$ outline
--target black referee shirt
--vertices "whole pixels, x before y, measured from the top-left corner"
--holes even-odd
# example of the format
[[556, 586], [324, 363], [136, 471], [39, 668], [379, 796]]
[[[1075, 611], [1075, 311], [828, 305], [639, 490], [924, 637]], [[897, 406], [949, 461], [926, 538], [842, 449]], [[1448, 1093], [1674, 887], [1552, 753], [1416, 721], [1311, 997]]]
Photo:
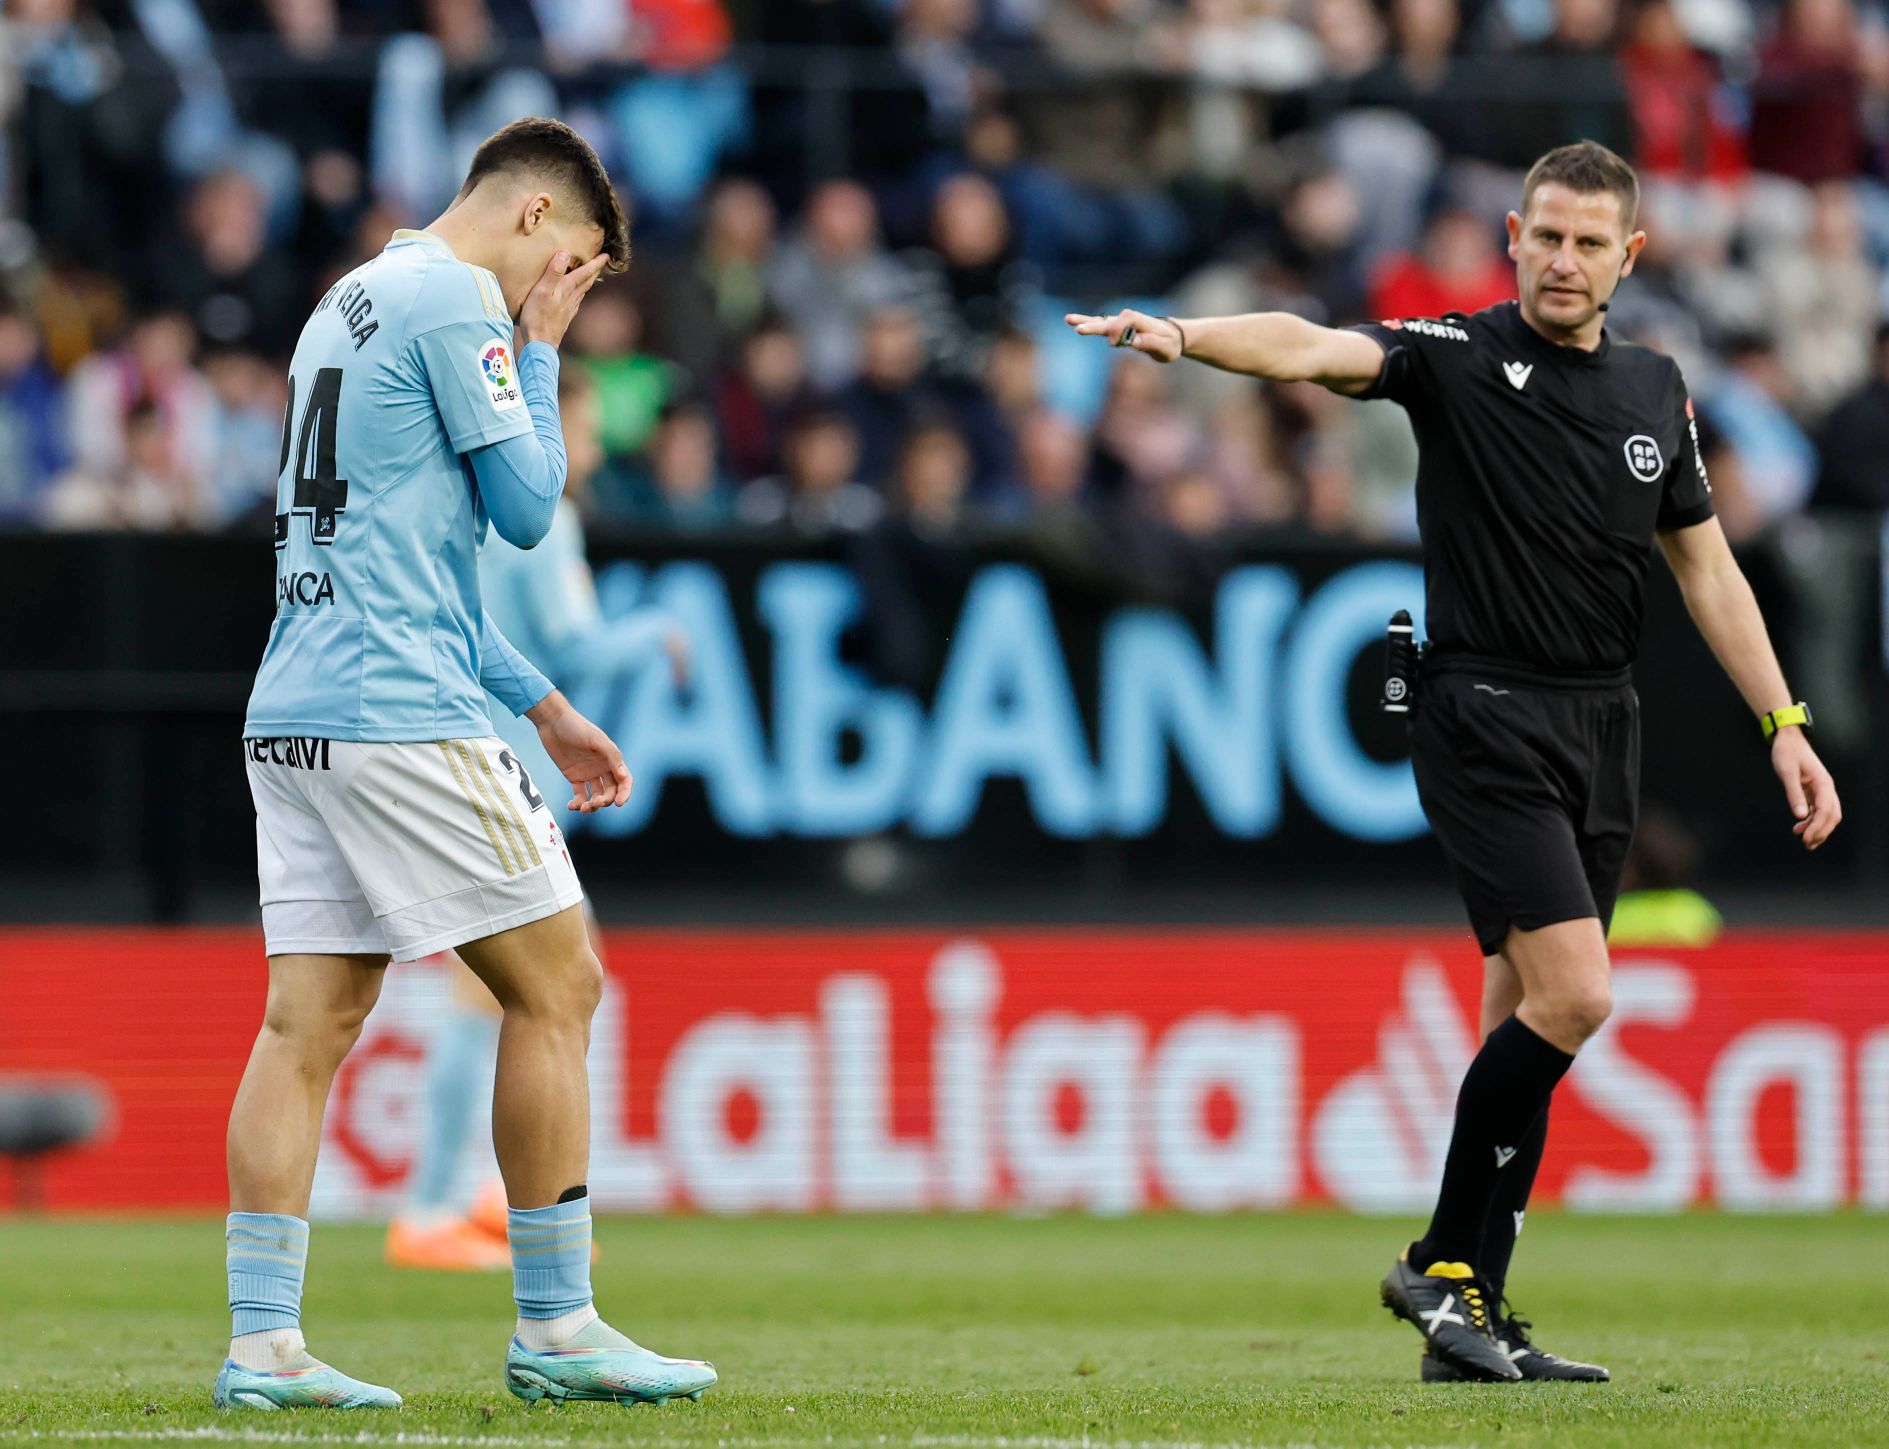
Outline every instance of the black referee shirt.
[[1377, 382], [1361, 396], [1390, 398], [1407, 408], [1420, 449], [1417, 496], [1426, 578], [1427, 629], [1437, 661], [1461, 655], [1569, 680], [1616, 675], [1633, 661], [1641, 628], [1644, 588], [1654, 532], [1693, 526], [1714, 513], [1689, 399], [1678, 365], [1660, 353], [1606, 336], [1593, 352], [1557, 346], [1530, 328], [1513, 301], [1472, 314], [1365, 324], [1355, 327], [1384, 346], [1387, 360]]

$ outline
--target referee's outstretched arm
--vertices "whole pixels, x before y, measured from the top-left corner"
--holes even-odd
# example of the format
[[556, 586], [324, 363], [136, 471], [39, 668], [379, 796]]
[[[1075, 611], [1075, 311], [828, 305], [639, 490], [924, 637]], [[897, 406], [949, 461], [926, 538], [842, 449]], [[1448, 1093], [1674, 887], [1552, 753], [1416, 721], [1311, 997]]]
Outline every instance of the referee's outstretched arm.
[[1177, 319], [1127, 310], [1106, 316], [1066, 313], [1065, 321], [1081, 335], [1105, 337], [1110, 346], [1131, 348], [1165, 364], [1186, 357], [1222, 369], [1277, 381], [1311, 381], [1343, 394], [1363, 393], [1378, 379], [1385, 362], [1384, 348], [1363, 333], [1322, 327], [1289, 313], [1273, 312], [1220, 317]]
[[[1761, 718], [1792, 706], [1792, 698], [1752, 591], [1730, 548], [1717, 517], [1693, 525], [1657, 534], [1659, 545], [1680, 587], [1690, 613], [1706, 642], [1753, 712]], [[1834, 782], [1800, 725], [1781, 725], [1771, 738], [1771, 760], [1796, 821], [1792, 829], [1812, 851], [1825, 841], [1843, 818]]]

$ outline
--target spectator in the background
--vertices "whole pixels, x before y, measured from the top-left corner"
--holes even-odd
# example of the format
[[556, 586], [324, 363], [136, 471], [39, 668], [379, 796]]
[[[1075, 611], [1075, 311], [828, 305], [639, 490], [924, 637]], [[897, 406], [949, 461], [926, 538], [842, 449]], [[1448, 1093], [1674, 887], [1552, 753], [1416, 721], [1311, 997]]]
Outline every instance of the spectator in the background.
[[1869, 374], [1874, 327], [1878, 319], [1878, 274], [1866, 256], [1862, 224], [1853, 183], [1831, 180], [1813, 187], [1809, 229], [1800, 244], [1771, 247], [1762, 254], [1758, 266], [1767, 317], [1779, 340], [1780, 359], [1795, 388], [1794, 406], [1800, 416], [1819, 417]]
[[798, 336], [782, 317], [768, 316], [740, 346], [735, 364], [717, 382], [714, 397], [715, 412], [723, 439], [725, 461], [734, 480], [742, 482], [783, 471], [783, 439], [792, 416], [806, 405], [810, 395], [806, 380], [804, 356]]
[[1363, 76], [1376, 66], [1385, 53], [1388, 37], [1383, 17], [1370, 0], [1310, 0], [1309, 23], [1324, 58], [1327, 75], [1336, 81], [1345, 82]]
[[1737, 181], [1745, 171], [1744, 138], [1734, 120], [1736, 106], [1725, 93], [1716, 60], [1691, 42], [1681, 23], [1675, 0], [1639, 0], [1632, 13], [1628, 41], [1619, 54], [1634, 125], [1636, 165], [1644, 185], [1655, 180], [1674, 183], [1709, 182], [1724, 185]]
[[737, 520], [754, 527], [787, 528], [804, 535], [817, 536], [835, 532], [852, 533], [871, 527], [883, 513], [882, 494], [858, 481], [859, 441], [853, 426], [843, 414], [817, 408], [794, 419], [785, 441], [786, 470], [779, 476], [758, 479], [743, 487], [736, 499]]
[[1751, 88], [1750, 161], [1755, 170], [1808, 184], [1853, 175], [1862, 158], [1864, 69], [1869, 46], [1849, 0], [1788, 0], [1778, 32], [1761, 48], [1758, 75]]
[[875, 69], [875, 84], [850, 90], [837, 100], [799, 86], [762, 83], [756, 87], [753, 162], [761, 174], [791, 189], [803, 172], [805, 137], [814, 129], [839, 121], [847, 135], [851, 173], [871, 185], [903, 178], [935, 142], [925, 85], [892, 48], [892, 16], [897, 8], [871, 0], [767, 0], [754, 6], [753, 32], [763, 44], [851, 51]]
[[1511, 57], [1496, 63], [1488, 72], [1502, 79], [1504, 99], [1489, 107], [1490, 160], [1519, 170], [1550, 149], [1577, 138], [1594, 140], [1624, 155], [1632, 154], [1632, 124], [1615, 52], [1619, 0], [1554, 0], [1554, 27], [1544, 39], [1519, 48]]
[[1889, 512], [1889, 322], [1877, 326], [1872, 375], [1830, 414], [1818, 438], [1819, 474], [1813, 501], [1817, 507]]
[[1013, 238], [1003, 196], [989, 180], [973, 173], [963, 173], [946, 180], [938, 189], [931, 208], [930, 247], [911, 253], [914, 305], [919, 309], [934, 361], [941, 374], [963, 377], [973, 375], [980, 366], [984, 349], [1022, 305], [1032, 283], [1013, 262]]
[[1651, 800], [1644, 805], [1623, 872], [1621, 890], [1608, 931], [1608, 945], [1618, 948], [1647, 947], [1704, 947], [1717, 938], [1723, 923], [1720, 913], [1698, 890], [1703, 854], [1701, 844], [1674, 812]]
[[1022, 130], [1009, 107], [986, 102], [972, 115], [962, 138], [962, 157], [941, 157], [934, 169], [934, 177], [949, 177], [967, 166], [996, 186], [1015, 234], [1013, 255], [1035, 268], [1053, 268], [1065, 262], [1096, 262], [1113, 265], [1169, 261], [1186, 246], [1189, 219], [1171, 196], [1139, 174], [1119, 177], [1112, 186], [1080, 185], [1026, 152]]
[[897, 306], [878, 309], [867, 320], [858, 378], [837, 397], [838, 405], [857, 429], [861, 446], [860, 473], [868, 480], [879, 485], [889, 478], [899, 444], [920, 416], [945, 411], [946, 400], [926, 378], [926, 346], [917, 316], [907, 307]]
[[1342, 95], [1349, 106], [1387, 108], [1407, 114], [1454, 154], [1480, 154], [1486, 141], [1477, 122], [1482, 108], [1462, 103], [1467, 76], [1455, 52], [1460, 22], [1456, 0], [1391, 0], [1389, 16], [1393, 48], [1376, 66], [1347, 83]]
[[664, 225], [683, 217], [713, 176], [724, 153], [745, 141], [750, 123], [748, 91], [740, 75], [725, 62], [733, 30], [720, 0], [637, 0], [629, 7], [636, 70], [613, 91], [604, 105], [616, 142], [610, 170], [626, 176], [642, 213]]
[[676, 383], [673, 368], [667, 361], [641, 350], [642, 320], [638, 304], [627, 288], [613, 286], [592, 290], [573, 322], [567, 337], [568, 363], [588, 372], [597, 389], [603, 447], [611, 458], [623, 458], [638, 452], [645, 446]]
[[971, 451], [975, 490], [980, 498], [989, 499], [1015, 480], [1017, 435], [1021, 420], [1042, 404], [1038, 348], [1033, 334], [1014, 325], [1000, 332], [987, 351], [980, 379], [950, 391], [959, 428]]
[[1163, 45], [1163, 21], [1153, 0], [1049, 0], [1037, 35], [1049, 59], [1068, 73], [1071, 83], [1038, 93], [1031, 101], [1027, 118], [1038, 138], [1041, 157], [1080, 185], [1117, 186], [1127, 177], [1145, 177], [1160, 170], [1153, 143], [1163, 118], [1163, 91], [1146, 83], [1156, 77], [1178, 73], [1187, 61], [1186, 47], [1177, 34], [1172, 45]]
[[345, 36], [337, 0], [268, 0], [262, 4], [228, 6], [224, 25], [235, 46], [226, 47], [226, 64], [239, 117], [251, 129], [277, 138], [289, 147], [299, 168], [302, 208], [297, 244], [305, 256], [331, 253], [343, 246], [362, 207], [367, 204], [365, 166], [373, 91], [372, 51]]
[[1379, 318], [1434, 317], [1450, 311], [1472, 313], [1515, 296], [1515, 271], [1497, 243], [1495, 230], [1467, 208], [1444, 204], [1425, 227], [1421, 252], [1416, 254], [1398, 253], [1387, 257], [1375, 274], [1369, 301], [1369, 314]]
[[1324, 72], [1326, 60], [1316, 39], [1295, 14], [1297, 6], [1262, 0], [1189, 0], [1185, 39], [1188, 69], [1199, 80], [1277, 92], [1299, 90], [1311, 84]]
[[897, 17], [892, 49], [924, 88], [934, 135], [942, 139], [960, 134], [971, 114], [977, 91], [977, 68], [970, 41], [978, 21], [978, 0], [906, 0]]
[[767, 308], [766, 275], [775, 242], [775, 209], [766, 192], [750, 180], [733, 178], [720, 183], [709, 195], [700, 239], [692, 251], [679, 258], [639, 259], [626, 279], [647, 308], [651, 350], [680, 364], [695, 387], [708, 387], [733, 361], [737, 343], [759, 325]]
[[1150, 508], [1151, 501], [1166, 481], [1181, 472], [1205, 448], [1201, 429], [1171, 400], [1167, 368], [1140, 365], [1145, 359], [1125, 356], [1118, 360], [1111, 374], [1103, 409], [1094, 428], [1094, 459], [1090, 474], [1100, 499]]
[[899, 514], [917, 531], [940, 537], [959, 527], [971, 479], [969, 450], [960, 434], [946, 421], [924, 421], [903, 441], [896, 464], [893, 492]]
[[[495, 130], [525, 116], [557, 114], [558, 98], [548, 77], [516, 60], [487, 0], [423, 0], [425, 31], [397, 34], [382, 48], [373, 101], [369, 152], [374, 189], [414, 215], [430, 217], [445, 209], [479, 144]], [[498, 12], [509, 24], [526, 26], [535, 40], [535, 22], [527, 5], [508, 5]]]
[[1287, 188], [1280, 215], [1281, 231], [1276, 252], [1279, 264], [1304, 298], [1299, 308], [1323, 323], [1359, 317], [1364, 302], [1363, 245], [1360, 202], [1348, 180], [1338, 171], [1320, 166], [1294, 179]]
[[1089, 490], [1090, 442], [1083, 429], [1067, 417], [1043, 407], [1024, 419], [1019, 434], [1019, 487], [1007, 500], [997, 519], [1017, 529], [1036, 563], [1063, 585], [1086, 589], [1114, 578], [1114, 560], [1107, 526]]
[[265, 197], [256, 182], [240, 170], [214, 172], [195, 186], [185, 206], [185, 236], [167, 241], [153, 270], [167, 302], [189, 316], [205, 343], [241, 348], [286, 360], [308, 312], [309, 292], [302, 272], [291, 257], [269, 245]]
[[171, 433], [155, 401], [139, 397], [125, 410], [120, 426], [122, 459], [108, 468], [94, 462], [77, 464], [58, 476], [42, 499], [41, 520], [48, 528], [60, 530], [124, 530], [146, 532], [170, 531], [201, 524], [199, 482], [180, 464]]
[[121, 271], [137, 253], [147, 218], [164, 214], [170, 183], [163, 156], [165, 131], [180, 96], [173, 69], [134, 23], [112, 30], [82, 0], [15, 0], [7, 7], [8, 39], [21, 88], [18, 125], [9, 129], [8, 144], [17, 144], [18, 190], [24, 218], [43, 242], [90, 266]]
[[606, 470], [594, 489], [597, 516], [612, 522], [692, 530], [717, 529], [734, 521], [733, 490], [718, 464], [716, 435], [712, 414], [700, 402], [685, 400], [670, 404], [664, 411], [641, 462], [635, 468]]
[[[197, 341], [189, 321], [175, 312], [156, 312], [136, 323], [123, 346], [85, 359], [70, 375], [67, 393], [67, 441], [80, 476], [106, 478], [129, 463], [128, 421], [133, 408], [150, 412], [161, 435], [162, 466], [152, 466], [153, 473], [187, 479], [194, 510], [197, 486], [215, 470], [216, 401], [210, 386], [194, 363]], [[149, 465], [160, 456], [155, 441], [143, 436], [145, 464]]]
[[1021, 419], [1018, 432], [1016, 487], [1001, 500], [995, 514], [1002, 522], [1058, 529], [1086, 511], [1084, 504], [1090, 473], [1090, 443], [1084, 431], [1068, 417], [1049, 408], [1040, 406]]
[[205, 526], [216, 527], [261, 519], [274, 514], [284, 413], [288, 400], [285, 377], [278, 363], [241, 349], [221, 348], [208, 351], [201, 366], [216, 399], [214, 463], [201, 496], [198, 516]]
[[952, 614], [975, 561], [954, 543], [965, 518], [965, 501], [969, 478], [969, 456], [960, 437], [947, 425], [933, 420], [919, 424], [901, 445], [890, 507], [880, 522], [857, 537], [850, 555], [868, 604], [861, 625], [865, 654], [876, 678], [889, 683], [921, 691], [934, 683], [952, 630]]
[[858, 371], [862, 336], [867, 317], [876, 309], [905, 299], [911, 287], [905, 269], [880, 246], [878, 215], [871, 193], [854, 181], [839, 179], [823, 183], [810, 197], [800, 229], [775, 252], [767, 274], [770, 296], [800, 333], [806, 355], [808, 376], [815, 389], [829, 393], [849, 383]]
[[31, 317], [10, 302], [0, 302], [0, 525], [29, 519], [38, 509], [40, 494], [66, 463], [62, 409], [64, 397], [59, 382], [43, 359], [40, 335]]
[[1732, 338], [1725, 347], [1728, 367], [1708, 392], [1705, 407], [1711, 424], [1735, 453], [1751, 507], [1750, 521], [1727, 522], [1727, 534], [1756, 531], [1803, 506], [1816, 479], [1817, 459], [1815, 448], [1789, 409], [1794, 399], [1794, 384], [1771, 337], [1754, 333]]

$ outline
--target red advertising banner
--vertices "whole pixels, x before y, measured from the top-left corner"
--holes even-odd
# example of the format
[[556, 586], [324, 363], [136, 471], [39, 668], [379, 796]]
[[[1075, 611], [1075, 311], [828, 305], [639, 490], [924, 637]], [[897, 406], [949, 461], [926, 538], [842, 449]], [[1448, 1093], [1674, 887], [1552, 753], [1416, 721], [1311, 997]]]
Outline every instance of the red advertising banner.
[[[1028, 1208], [1231, 1210], [1323, 1202], [1372, 1213], [1422, 1210], [1440, 1172], [1456, 1085], [1473, 1051], [1480, 962], [1463, 936], [1442, 933], [1003, 929], [978, 932], [614, 931], [592, 1049], [594, 1198], [601, 1210], [803, 1211]], [[1733, 1210], [1889, 1207], [1889, 934], [1733, 934], [1709, 949], [1617, 952], [1614, 1016], [1559, 1091], [1540, 1197], [1578, 1209], [1673, 1210], [1710, 1202]], [[97, 1142], [47, 1158], [38, 1177], [49, 1208], [210, 1207], [222, 1202], [224, 1116], [261, 1016], [265, 966], [253, 932], [0, 931], [0, 1082], [88, 1078], [110, 1096], [114, 1121]], [[395, 969], [332, 1098], [313, 1212], [326, 1216], [384, 1215], [403, 1193], [422, 1123], [425, 1043], [448, 998], [444, 970], [426, 962]]]

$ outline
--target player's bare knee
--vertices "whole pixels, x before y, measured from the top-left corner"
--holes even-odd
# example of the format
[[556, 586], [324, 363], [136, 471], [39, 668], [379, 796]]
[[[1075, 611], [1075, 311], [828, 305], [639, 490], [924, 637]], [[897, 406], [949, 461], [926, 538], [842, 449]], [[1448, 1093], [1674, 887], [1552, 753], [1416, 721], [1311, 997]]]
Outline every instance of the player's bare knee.
[[542, 969], [512, 984], [512, 989], [501, 999], [506, 1013], [524, 1015], [541, 1021], [587, 1027], [601, 1001], [603, 981], [601, 965], [592, 951], [585, 945], [554, 966]]
[[1604, 980], [1569, 987], [1557, 993], [1547, 1007], [1562, 1036], [1583, 1043], [1601, 1029], [1611, 1014], [1613, 1002], [1610, 985]]
[[323, 1007], [271, 1001], [266, 1009], [263, 1031], [312, 1070], [333, 1071], [360, 1038], [371, 1003], [344, 1002]]
[[568, 979], [566, 1009], [571, 1018], [588, 1026], [601, 1003], [603, 988], [603, 972], [601, 964], [594, 952], [586, 945], [570, 965], [566, 973]]

